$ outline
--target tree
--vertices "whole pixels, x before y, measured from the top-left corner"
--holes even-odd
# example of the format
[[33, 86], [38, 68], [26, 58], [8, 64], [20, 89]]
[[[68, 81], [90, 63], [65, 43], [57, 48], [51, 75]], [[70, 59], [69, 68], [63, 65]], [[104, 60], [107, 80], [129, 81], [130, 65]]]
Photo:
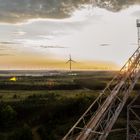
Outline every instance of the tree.
[[16, 112], [10, 105], [6, 105], [4, 106], [3, 106], [0, 112], [0, 123], [1, 125], [0, 126], [4, 129], [10, 128], [15, 124], [16, 120], [17, 113]]

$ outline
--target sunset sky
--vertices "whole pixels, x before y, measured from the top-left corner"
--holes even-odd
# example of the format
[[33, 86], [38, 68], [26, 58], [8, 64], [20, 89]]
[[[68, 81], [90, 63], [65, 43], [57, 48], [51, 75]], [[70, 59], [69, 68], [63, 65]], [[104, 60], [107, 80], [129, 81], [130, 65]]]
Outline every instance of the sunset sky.
[[65, 63], [69, 58], [69, 53], [76, 62], [72, 65], [74, 69], [90, 69], [88, 70], [97, 69], [116, 69], [120, 68], [135, 50], [137, 47], [137, 36], [136, 19], [140, 18], [140, 0], [104, 0], [104, 2], [101, 0], [0, 0], [0, 69], [68, 69], [68, 64]]

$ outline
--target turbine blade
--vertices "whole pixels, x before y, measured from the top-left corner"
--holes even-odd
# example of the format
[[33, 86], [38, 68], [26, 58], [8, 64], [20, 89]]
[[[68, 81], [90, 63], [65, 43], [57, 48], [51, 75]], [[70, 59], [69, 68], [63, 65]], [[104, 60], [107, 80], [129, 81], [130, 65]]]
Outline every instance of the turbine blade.
[[65, 63], [69, 63], [71, 61], [69, 60]]
[[72, 62], [77, 63], [76, 61], [72, 60], [71, 59]]

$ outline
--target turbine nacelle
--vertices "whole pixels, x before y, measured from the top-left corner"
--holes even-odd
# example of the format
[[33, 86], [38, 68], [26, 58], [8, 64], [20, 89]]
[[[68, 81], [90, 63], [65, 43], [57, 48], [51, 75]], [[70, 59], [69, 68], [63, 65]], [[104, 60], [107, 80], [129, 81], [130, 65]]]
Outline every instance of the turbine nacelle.
[[76, 61], [72, 60], [71, 53], [69, 56], [69, 60], [65, 63], [69, 63], [70, 65], [69, 66], [71, 72], [72, 67], [72, 63], [76, 63]]

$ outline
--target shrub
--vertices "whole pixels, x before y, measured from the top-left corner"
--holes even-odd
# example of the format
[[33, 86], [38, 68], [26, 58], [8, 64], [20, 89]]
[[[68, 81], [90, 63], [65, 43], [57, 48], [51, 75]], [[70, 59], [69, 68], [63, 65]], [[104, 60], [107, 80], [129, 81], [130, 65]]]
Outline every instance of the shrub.
[[8, 140], [32, 140], [32, 132], [30, 127], [26, 124], [25, 123], [23, 127], [18, 129], [14, 132], [13, 133], [13, 134], [9, 136]]

